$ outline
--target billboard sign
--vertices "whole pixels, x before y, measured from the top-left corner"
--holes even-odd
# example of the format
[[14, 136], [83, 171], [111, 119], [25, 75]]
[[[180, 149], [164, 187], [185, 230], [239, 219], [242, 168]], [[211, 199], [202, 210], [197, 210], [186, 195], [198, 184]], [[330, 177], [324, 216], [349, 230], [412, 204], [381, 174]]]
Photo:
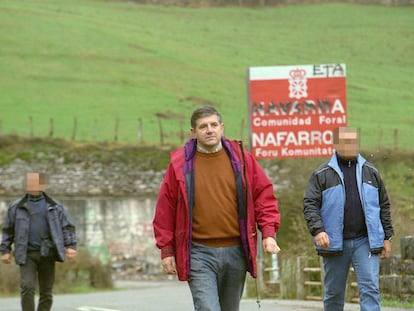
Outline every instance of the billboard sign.
[[316, 64], [312, 65], [281, 66], [265, 67], [249, 67], [248, 72], [248, 104], [251, 153], [257, 158], [289, 158], [326, 157], [332, 155], [333, 151], [332, 140], [332, 130], [339, 126], [345, 126], [347, 122], [346, 111], [346, 64]]

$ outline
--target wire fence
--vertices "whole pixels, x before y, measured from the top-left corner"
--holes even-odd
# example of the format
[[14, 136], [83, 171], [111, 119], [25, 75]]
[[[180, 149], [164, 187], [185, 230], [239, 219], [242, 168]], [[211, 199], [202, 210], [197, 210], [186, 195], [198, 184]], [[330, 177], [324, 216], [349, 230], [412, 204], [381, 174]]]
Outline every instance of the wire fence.
[[[161, 115], [152, 120], [137, 118], [133, 126], [130, 120], [121, 122], [121, 118], [115, 117], [111, 122], [100, 122], [97, 118], [87, 124], [84, 122], [80, 123], [78, 117], [74, 117], [71, 121], [71, 126], [66, 128], [64, 136], [56, 134], [56, 123], [55, 119], [51, 116], [46, 129], [43, 121], [36, 121], [36, 125], [33, 117], [29, 115], [26, 125], [20, 124], [20, 131], [10, 130], [5, 130], [1, 118], [0, 121], [0, 136], [15, 135], [32, 138], [60, 138], [71, 141], [86, 142], [125, 142], [129, 143], [167, 145], [182, 144], [190, 137], [189, 131], [184, 128], [184, 120], [178, 119], [172, 119]], [[378, 127], [376, 135], [365, 130], [358, 128], [362, 148], [373, 147], [377, 150], [386, 149], [390, 149], [397, 150], [401, 148], [406, 149], [414, 148], [414, 146], [401, 146], [400, 141], [402, 134], [398, 127], [391, 130], [384, 130]], [[241, 118], [238, 129], [234, 129], [229, 137], [242, 140], [248, 142], [248, 133], [247, 122]], [[126, 134], [125, 131], [126, 126], [129, 130]], [[121, 127], [125, 129], [121, 134]], [[42, 127], [42, 131], [38, 129]]]

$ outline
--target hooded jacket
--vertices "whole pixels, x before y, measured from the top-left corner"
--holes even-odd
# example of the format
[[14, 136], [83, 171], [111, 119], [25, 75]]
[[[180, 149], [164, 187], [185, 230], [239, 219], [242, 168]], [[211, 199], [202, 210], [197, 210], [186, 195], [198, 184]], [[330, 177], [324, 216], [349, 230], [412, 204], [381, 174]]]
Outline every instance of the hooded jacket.
[[[196, 153], [196, 139], [190, 139], [183, 147], [171, 153], [171, 161], [166, 171], [158, 196], [153, 222], [154, 232], [157, 247], [161, 250], [161, 259], [170, 256], [175, 257], [178, 278], [182, 281], [188, 280], [190, 271], [190, 259], [192, 239], [192, 210], [194, 203], [194, 157]], [[272, 184], [252, 155], [243, 150], [242, 143], [222, 138], [222, 145], [229, 157], [235, 176], [237, 192], [238, 212], [238, 218], [241, 242], [246, 258], [248, 269], [253, 278], [257, 276], [256, 256], [257, 252], [257, 226], [261, 232], [263, 237], [274, 237], [280, 225], [280, 216], [277, 199], [275, 198]]]
[[[0, 252], [3, 254], [11, 252], [13, 242], [14, 244], [14, 255], [16, 264], [25, 264], [27, 256], [27, 251], [29, 238], [30, 212], [27, 205], [28, 194], [18, 199], [11, 203], [7, 211], [2, 230], [2, 241], [0, 247]], [[71, 248], [76, 249], [77, 243], [75, 228], [75, 224], [68, 213], [65, 207], [57, 200], [43, 193], [47, 203], [47, 220], [49, 227], [51, 237], [56, 250], [56, 256], [55, 260], [62, 262], [65, 260], [66, 256], [65, 248]]]
[[[345, 196], [344, 179], [343, 174], [339, 166], [336, 154], [334, 154], [329, 162], [323, 164], [318, 169], [314, 171], [310, 178], [304, 199], [304, 214], [310, 233], [314, 236], [321, 232], [326, 232], [330, 240], [330, 245], [327, 249], [315, 245], [318, 254], [324, 256], [341, 255], [343, 250], [343, 224], [344, 218]], [[393, 234], [393, 229], [391, 220], [389, 199], [383, 182], [377, 169], [360, 155], [357, 158], [356, 177], [358, 190], [365, 218], [370, 248], [372, 253], [380, 253], [383, 247], [384, 239], [391, 237]]]

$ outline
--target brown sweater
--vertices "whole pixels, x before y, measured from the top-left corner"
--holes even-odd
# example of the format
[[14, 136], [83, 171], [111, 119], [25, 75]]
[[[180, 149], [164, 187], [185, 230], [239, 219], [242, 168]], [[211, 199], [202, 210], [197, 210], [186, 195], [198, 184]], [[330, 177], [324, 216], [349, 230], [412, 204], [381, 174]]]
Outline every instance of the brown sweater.
[[229, 158], [223, 148], [219, 152], [210, 154], [201, 153], [197, 151], [195, 158], [195, 166], [194, 170], [195, 180], [195, 199], [193, 213], [192, 238], [194, 242], [213, 247], [222, 247], [236, 245], [240, 243], [240, 237], [238, 221], [236, 190], [236, 186], [234, 174]]

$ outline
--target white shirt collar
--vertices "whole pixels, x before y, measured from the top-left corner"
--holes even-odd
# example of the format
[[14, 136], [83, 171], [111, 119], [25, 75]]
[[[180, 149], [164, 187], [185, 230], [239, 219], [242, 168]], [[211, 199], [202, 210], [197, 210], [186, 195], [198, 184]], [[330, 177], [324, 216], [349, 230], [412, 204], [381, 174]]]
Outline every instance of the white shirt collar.
[[210, 154], [211, 153], [215, 153], [221, 150], [222, 149], [222, 145], [221, 140], [220, 142], [215, 149], [211, 151], [207, 150], [204, 148], [197, 144], [197, 151], [201, 152], [202, 153]]

